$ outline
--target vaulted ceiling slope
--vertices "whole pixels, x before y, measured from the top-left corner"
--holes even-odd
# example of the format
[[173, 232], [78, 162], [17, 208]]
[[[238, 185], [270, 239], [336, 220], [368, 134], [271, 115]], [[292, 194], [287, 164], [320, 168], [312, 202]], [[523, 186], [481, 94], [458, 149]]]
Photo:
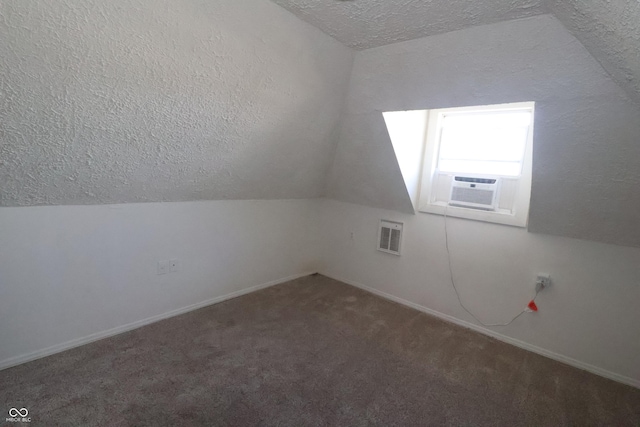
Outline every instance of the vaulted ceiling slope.
[[86, 204], [213, 199], [307, 198], [321, 196], [335, 148], [337, 127], [353, 59], [353, 51], [267, 0], [112, 0], [70, 0], [48, 1], [2, 0], [0, 8], [0, 206], [55, 204]]
[[640, 110], [576, 38], [552, 15], [544, 15], [481, 26], [357, 52], [335, 160], [327, 190], [328, 197], [355, 203], [408, 212], [414, 212], [381, 112], [495, 104], [522, 101], [536, 101], [531, 205], [529, 219], [529, 231], [640, 247], [640, 169], [637, 162], [640, 157]]
[[553, 13], [576, 37], [636, 102], [640, 104], [640, 0], [634, 0], [449, 0], [445, 1], [405, 0], [329, 0], [325, 1], [309, 0], [272, 0], [343, 43], [357, 50], [361, 50], [480, 25], [549, 13]]
[[554, 14], [582, 43], [589, 51], [635, 101], [640, 105], [640, 0], [616, 0], [612, 1], [592, 0], [549, 0], [549, 5]]
[[271, 0], [350, 47], [360, 50], [452, 31], [473, 26], [538, 15], [548, 12], [542, 0], [448, 0], [444, 1], [422, 0], [330, 0], [323, 1], [312, 0]]

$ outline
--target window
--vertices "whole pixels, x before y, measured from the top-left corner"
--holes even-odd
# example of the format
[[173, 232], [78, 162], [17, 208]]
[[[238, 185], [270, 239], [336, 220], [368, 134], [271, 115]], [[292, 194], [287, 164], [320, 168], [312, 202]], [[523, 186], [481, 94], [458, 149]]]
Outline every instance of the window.
[[527, 223], [531, 188], [531, 173], [534, 103], [524, 103], [432, 110], [427, 111], [427, 126], [419, 204], [420, 211], [524, 227]]

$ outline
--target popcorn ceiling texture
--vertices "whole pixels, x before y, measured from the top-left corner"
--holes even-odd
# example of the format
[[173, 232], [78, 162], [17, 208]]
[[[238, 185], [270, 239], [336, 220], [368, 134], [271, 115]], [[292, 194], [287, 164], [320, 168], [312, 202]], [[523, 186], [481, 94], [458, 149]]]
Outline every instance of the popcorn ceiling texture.
[[0, 206], [113, 203], [215, 199], [307, 198], [321, 195], [335, 148], [337, 127], [353, 59], [351, 50], [266, 0], [173, 0], [69, 0], [47, 1], [2, 0], [0, 4]]
[[452, 31], [468, 27], [533, 16], [552, 12], [579, 40], [636, 102], [640, 104], [640, 0], [615, 0], [611, 1], [593, 0], [465, 0], [434, 1], [430, 0], [355, 0], [351, 1], [281, 0], [272, 0], [348, 46], [360, 50]]
[[441, 1], [425, 0], [364, 0], [346, 1], [328, 0], [324, 1], [312, 0], [272, 0], [313, 25], [321, 29], [346, 45], [359, 50], [461, 29], [466, 27], [543, 14], [546, 10], [542, 0], [452, 0]]
[[603, 66], [630, 95], [636, 102], [640, 103], [640, 0], [616, 0], [612, 1], [592, 0], [550, 0], [551, 9], [559, 19], [585, 46], [598, 60]]

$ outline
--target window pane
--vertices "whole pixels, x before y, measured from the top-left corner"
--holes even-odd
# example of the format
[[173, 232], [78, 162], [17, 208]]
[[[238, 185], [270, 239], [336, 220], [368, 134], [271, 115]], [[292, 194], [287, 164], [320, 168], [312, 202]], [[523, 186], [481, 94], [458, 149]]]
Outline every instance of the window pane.
[[483, 112], [467, 113], [451, 113], [444, 116], [442, 127], [453, 126], [458, 127], [462, 126], [485, 127], [491, 127], [507, 125], [517, 127], [528, 127], [531, 121], [531, 111], [519, 111], [514, 111]]
[[516, 176], [521, 174], [522, 167], [521, 162], [504, 162], [457, 160], [440, 160], [439, 169], [442, 172], [493, 175]]
[[520, 175], [531, 117], [531, 112], [512, 112], [457, 114], [445, 115], [443, 122], [440, 145], [438, 167], [441, 171], [448, 172], [476, 173], [515, 176]]
[[527, 133], [527, 128], [497, 128], [493, 129], [479, 128], [457, 128], [449, 127], [442, 130], [440, 153], [440, 159], [464, 159], [510, 161], [521, 161], [526, 143]]

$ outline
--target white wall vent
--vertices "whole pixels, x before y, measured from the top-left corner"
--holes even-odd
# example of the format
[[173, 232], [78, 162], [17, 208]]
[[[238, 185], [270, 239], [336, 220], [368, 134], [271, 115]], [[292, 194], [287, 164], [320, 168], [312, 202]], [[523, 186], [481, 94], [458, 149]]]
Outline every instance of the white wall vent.
[[482, 178], [462, 176], [454, 176], [451, 182], [451, 190], [450, 194], [449, 205], [492, 211], [496, 210], [497, 204], [497, 195], [499, 188], [499, 179], [495, 178]]
[[385, 220], [381, 220], [378, 235], [378, 250], [396, 255], [400, 255], [400, 248], [401, 250], [403, 223]]

